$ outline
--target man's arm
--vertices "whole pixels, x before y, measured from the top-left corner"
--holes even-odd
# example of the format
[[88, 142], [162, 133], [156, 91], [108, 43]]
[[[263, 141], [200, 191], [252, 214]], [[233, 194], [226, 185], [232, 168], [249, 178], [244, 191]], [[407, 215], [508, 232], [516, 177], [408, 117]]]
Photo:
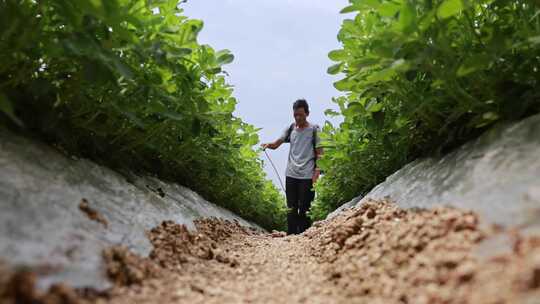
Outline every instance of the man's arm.
[[278, 139], [271, 143], [265, 143], [261, 144], [261, 147], [264, 149], [269, 148], [273, 150], [274, 150], [278, 148], [284, 143], [291, 131], [292, 126], [283, 131], [281, 135]]
[[266, 143], [261, 145], [262, 148], [264, 149], [269, 148], [273, 150], [277, 149], [284, 141], [281, 138], [271, 143]]

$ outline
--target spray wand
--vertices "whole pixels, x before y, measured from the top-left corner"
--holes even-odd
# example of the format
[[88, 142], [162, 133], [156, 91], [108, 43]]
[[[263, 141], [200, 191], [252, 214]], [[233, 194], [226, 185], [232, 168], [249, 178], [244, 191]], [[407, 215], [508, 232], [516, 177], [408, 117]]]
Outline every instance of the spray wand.
[[270, 162], [280, 183], [282, 189], [284, 193], [286, 192], [279, 174], [277, 169], [266, 150], [266, 148], [263, 148], [263, 150], [266, 156]]

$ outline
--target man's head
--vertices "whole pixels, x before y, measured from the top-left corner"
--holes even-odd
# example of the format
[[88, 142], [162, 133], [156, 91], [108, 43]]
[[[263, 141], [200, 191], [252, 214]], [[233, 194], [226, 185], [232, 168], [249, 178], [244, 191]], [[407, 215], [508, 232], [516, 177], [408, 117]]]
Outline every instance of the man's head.
[[309, 115], [309, 106], [306, 100], [304, 99], [299, 99], [294, 102], [293, 107], [293, 113], [295, 120], [296, 124], [303, 124], [306, 122], [307, 118]]

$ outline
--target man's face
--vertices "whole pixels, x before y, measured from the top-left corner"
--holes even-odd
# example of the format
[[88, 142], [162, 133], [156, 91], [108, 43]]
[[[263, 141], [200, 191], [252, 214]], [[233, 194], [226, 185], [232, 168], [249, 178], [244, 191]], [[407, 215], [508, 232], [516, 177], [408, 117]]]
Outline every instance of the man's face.
[[304, 124], [309, 114], [306, 113], [304, 108], [299, 108], [295, 110], [294, 111], [294, 117], [296, 124]]

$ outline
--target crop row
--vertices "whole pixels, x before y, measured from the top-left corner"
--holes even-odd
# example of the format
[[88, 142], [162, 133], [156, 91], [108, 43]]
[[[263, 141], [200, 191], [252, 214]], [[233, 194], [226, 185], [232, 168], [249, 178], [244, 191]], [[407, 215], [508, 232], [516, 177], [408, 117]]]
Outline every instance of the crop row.
[[183, 184], [200, 193], [203, 197], [269, 229], [283, 227], [285, 219], [281, 194], [265, 179], [261, 162], [252, 147], [258, 142], [257, 129], [233, 115], [236, 103], [231, 87], [226, 83], [222, 66], [233, 61], [234, 57], [228, 50], [217, 51], [196, 41], [203, 22], [186, 18], [176, 0], [46, 0], [42, 1], [20, 0], [2, 0], [0, 4], [0, 114], [0, 119], [5, 125], [34, 134], [60, 145], [70, 152], [95, 159], [117, 168], [149, 173]]
[[319, 164], [327, 174], [317, 186], [318, 196], [313, 212], [314, 218], [322, 218], [326, 214], [359, 194], [364, 194], [409, 161], [421, 156], [444, 153], [473, 138], [499, 122], [519, 119], [540, 111], [540, 92], [537, 88], [540, 80], [540, 6], [537, 1], [515, 0], [350, 0], [350, 4], [342, 12], [355, 14], [353, 18], [345, 20], [338, 36], [343, 48], [329, 52], [329, 57], [337, 63], [328, 69], [329, 74], [343, 74], [344, 78], [334, 84], [344, 95], [333, 99], [341, 107], [339, 112], [327, 111], [327, 115], [342, 115], [344, 119], [340, 126], [325, 125], [323, 134], [326, 144], [326, 154]]

